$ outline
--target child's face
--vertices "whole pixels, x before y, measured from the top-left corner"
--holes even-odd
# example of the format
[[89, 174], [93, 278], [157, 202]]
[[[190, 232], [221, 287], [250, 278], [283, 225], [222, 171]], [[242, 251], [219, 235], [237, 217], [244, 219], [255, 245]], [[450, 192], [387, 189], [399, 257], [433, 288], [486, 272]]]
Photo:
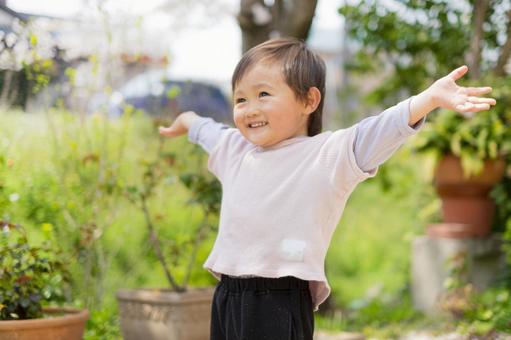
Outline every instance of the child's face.
[[[244, 137], [254, 144], [265, 147], [270, 146], [290, 138], [302, 135], [307, 136], [307, 119], [309, 115], [305, 104], [296, 98], [292, 90], [286, 83], [278, 63], [258, 63], [249, 69], [247, 73], [239, 80], [234, 92], [234, 122]], [[266, 124], [262, 126], [251, 127], [252, 123], [262, 122]]]

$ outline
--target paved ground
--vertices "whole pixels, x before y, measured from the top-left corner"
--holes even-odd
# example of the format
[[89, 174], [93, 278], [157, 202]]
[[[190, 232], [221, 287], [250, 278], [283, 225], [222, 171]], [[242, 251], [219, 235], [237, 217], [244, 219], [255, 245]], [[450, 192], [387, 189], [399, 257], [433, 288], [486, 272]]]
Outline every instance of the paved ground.
[[[411, 332], [395, 340], [469, 340], [469, 338], [456, 333], [452, 333], [441, 335], [434, 336], [425, 332]], [[315, 332], [314, 340], [374, 340], [372, 339], [366, 339], [362, 334], [350, 333], [329, 333], [321, 331]], [[511, 340], [511, 335], [502, 335], [490, 340]]]
[[431, 339], [438, 340], [467, 340], [468, 338], [459, 334], [455, 333], [451, 333], [437, 336], [433, 336], [424, 332], [412, 332], [400, 338], [400, 340], [433, 340]]
[[329, 333], [321, 331], [315, 332], [314, 339], [315, 340], [363, 340], [367, 339], [361, 334], [353, 333]]

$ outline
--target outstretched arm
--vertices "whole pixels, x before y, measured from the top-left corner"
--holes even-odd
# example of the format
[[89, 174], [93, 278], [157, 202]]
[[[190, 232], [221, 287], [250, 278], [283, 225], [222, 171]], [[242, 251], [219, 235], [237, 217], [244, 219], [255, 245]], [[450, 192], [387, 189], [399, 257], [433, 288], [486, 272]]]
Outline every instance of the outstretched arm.
[[487, 110], [496, 103], [495, 99], [482, 97], [481, 96], [491, 91], [491, 87], [460, 87], [456, 83], [468, 70], [468, 66], [463, 66], [456, 69], [446, 76], [437, 80], [427, 89], [421, 93], [385, 111], [380, 115], [367, 118], [357, 124], [357, 132], [354, 147], [355, 158], [359, 167], [366, 172], [372, 171], [391, 156], [405, 140], [409, 136], [418, 131], [423, 124], [425, 115], [437, 108], [444, 108], [454, 110], [468, 116], [478, 111]]
[[159, 130], [160, 135], [171, 138], [180, 136], [188, 133], [189, 141], [195, 144], [199, 144], [206, 152], [210, 153], [220, 138], [222, 131], [229, 128], [229, 126], [223, 123], [219, 123], [208, 117], [202, 117], [191, 111], [186, 111], [188, 112], [181, 113], [173, 122], [170, 127], [160, 127]]
[[409, 125], [412, 126], [419, 121], [430, 112], [437, 108], [443, 108], [453, 110], [468, 116], [476, 112], [489, 109], [491, 105], [495, 105], [496, 101], [492, 98], [480, 97], [492, 91], [491, 87], [460, 87], [455, 82], [468, 72], [468, 66], [461, 66], [453, 71], [449, 74], [437, 80], [427, 89], [413, 98], [410, 104], [410, 112]]
[[159, 131], [160, 135], [171, 138], [180, 136], [186, 134], [190, 128], [192, 124], [202, 118], [192, 111], [188, 111], [180, 114], [177, 117], [172, 123], [170, 127], [164, 127], [160, 126]]

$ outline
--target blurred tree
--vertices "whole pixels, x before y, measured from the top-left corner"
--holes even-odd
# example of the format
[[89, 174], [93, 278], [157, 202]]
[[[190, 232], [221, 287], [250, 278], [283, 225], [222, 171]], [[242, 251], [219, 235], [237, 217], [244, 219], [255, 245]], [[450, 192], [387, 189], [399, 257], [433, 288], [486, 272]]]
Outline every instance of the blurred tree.
[[508, 74], [505, 67], [511, 52], [511, 0], [476, 0], [454, 1], [432, 0], [365, 0], [367, 1], [348, 2], [338, 10], [345, 17], [348, 36], [357, 47], [357, 52], [347, 66], [349, 70], [361, 73], [385, 71], [385, 75], [379, 85], [367, 96], [368, 104], [381, 104], [388, 105], [394, 103], [402, 93], [417, 93], [433, 80], [444, 75], [456, 67], [466, 63], [470, 69], [469, 76], [477, 80], [481, 75], [491, 73], [500, 77]]
[[305, 40], [309, 33], [317, 3], [317, 0], [297, 0], [293, 1], [279, 0], [240, 0], [240, 11], [237, 18], [242, 32], [242, 49], [243, 53], [252, 47], [271, 38], [289, 36]]

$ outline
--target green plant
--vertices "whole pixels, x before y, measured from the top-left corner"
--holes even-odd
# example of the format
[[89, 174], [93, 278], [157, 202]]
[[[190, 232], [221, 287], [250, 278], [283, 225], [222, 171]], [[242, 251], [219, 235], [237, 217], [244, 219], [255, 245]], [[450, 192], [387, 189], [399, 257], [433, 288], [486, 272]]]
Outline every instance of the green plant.
[[489, 339], [491, 334], [498, 331], [503, 332], [508, 332], [511, 328], [511, 295], [509, 291], [509, 287], [501, 286], [503, 287], [494, 287], [484, 292], [474, 296], [474, 307], [465, 313], [465, 320], [460, 324], [459, 328], [465, 333], [469, 333], [475, 336], [486, 335]]
[[499, 184], [492, 190], [490, 194], [494, 201], [497, 208], [496, 213], [496, 217], [493, 229], [499, 232], [503, 232], [503, 238], [506, 242], [504, 243], [503, 248], [506, 251], [508, 264], [511, 266], [511, 174], [507, 174]]
[[101, 309], [96, 310], [91, 312], [90, 319], [88, 320], [86, 330], [84, 336], [84, 340], [103, 340], [105, 339], [110, 340], [117, 339], [121, 339], [120, 331], [118, 325], [119, 323], [118, 312], [115, 305], [111, 304], [113, 305], [106, 306]]
[[[187, 204], [198, 204], [205, 215], [197, 230], [193, 231], [191, 237], [181, 242], [174, 241], [170, 254], [171, 258], [167, 256], [157, 231], [156, 224], [157, 218], [150, 208], [150, 201], [162, 185], [173, 183], [173, 177], [171, 173], [172, 166], [178, 168], [175, 153], [167, 153], [163, 151], [163, 138], [160, 138], [156, 157], [150, 161], [140, 161], [144, 169], [141, 183], [127, 185], [124, 190], [126, 198], [137, 207], [143, 214], [146, 225], [148, 229], [151, 244], [165, 274], [167, 280], [174, 291], [181, 292], [186, 290], [196, 261], [198, 250], [202, 243], [214, 229], [214, 224], [209, 222], [209, 218], [218, 216], [220, 208], [221, 192], [221, 185], [216, 179], [202, 171], [179, 170], [178, 180], [190, 191], [191, 197]], [[176, 280], [175, 270], [180, 259], [189, 255], [186, 261], [186, 268], [181, 285]], [[196, 146], [191, 154], [200, 152]], [[200, 165], [202, 159], [200, 155], [198, 159]], [[201, 169], [201, 165], [196, 168]]]
[[[2, 228], [0, 239], [0, 320], [29, 319], [43, 317], [42, 306], [43, 302], [50, 303], [60, 303], [66, 300], [65, 288], [70, 279], [63, 257], [51, 241], [51, 225], [45, 225], [46, 240], [39, 246], [30, 245], [26, 233], [21, 226], [0, 220]], [[13, 236], [16, 232], [17, 237]]]

